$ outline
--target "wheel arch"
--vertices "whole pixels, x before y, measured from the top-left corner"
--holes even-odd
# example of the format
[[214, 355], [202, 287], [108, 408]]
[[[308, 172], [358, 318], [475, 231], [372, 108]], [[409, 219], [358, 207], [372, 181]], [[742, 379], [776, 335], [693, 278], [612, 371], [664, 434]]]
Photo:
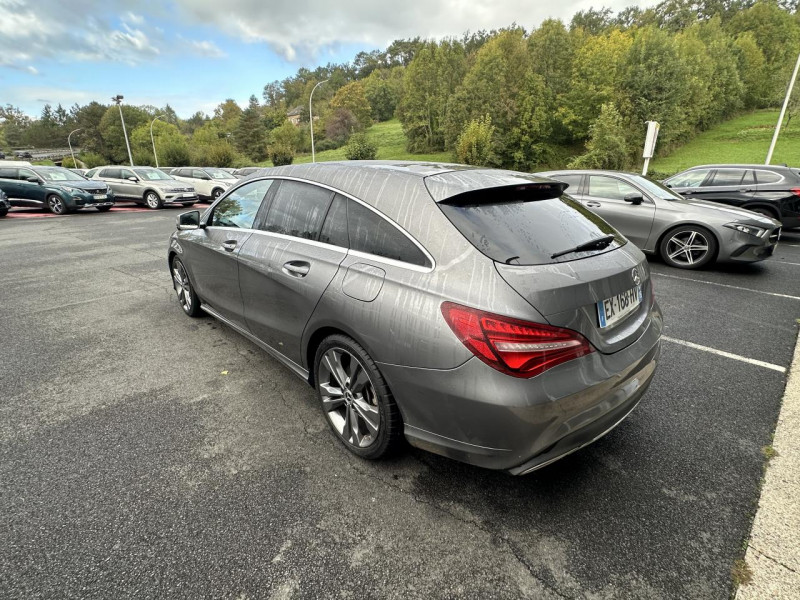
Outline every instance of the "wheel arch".
[[148, 187], [150, 188], [146, 188], [142, 195], [143, 200], [146, 200], [147, 195], [151, 192], [155, 193], [158, 197], [159, 199], [163, 201], [163, 197], [162, 196], [156, 188]]
[[740, 209], [741, 208], [746, 210], [763, 209], [768, 210], [771, 214], [773, 219], [780, 220], [781, 218], [781, 213], [780, 208], [773, 204], [761, 201], [754, 201], [741, 205]]
[[307, 335], [307, 340], [304, 345], [302, 356], [305, 361], [305, 366], [308, 371], [308, 383], [313, 387], [315, 386], [314, 373], [314, 361], [317, 350], [324, 339], [332, 335], [338, 334], [346, 336], [352, 339], [360, 345], [369, 355], [373, 361], [378, 362], [370, 347], [356, 334], [347, 327], [337, 324], [317, 324]]

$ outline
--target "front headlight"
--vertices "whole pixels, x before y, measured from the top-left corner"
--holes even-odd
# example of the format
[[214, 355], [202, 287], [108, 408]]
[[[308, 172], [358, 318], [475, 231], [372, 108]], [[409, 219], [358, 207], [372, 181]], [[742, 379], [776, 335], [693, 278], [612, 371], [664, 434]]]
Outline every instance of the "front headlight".
[[730, 223], [725, 225], [725, 227], [736, 230], [743, 233], [751, 235], [756, 237], [760, 237], [767, 231], [765, 229], [750, 225], [746, 225], [739, 223]]
[[75, 195], [83, 192], [84, 191], [79, 188], [64, 186], [63, 189], [68, 193], [72, 195]]
[[105, 188], [106, 193], [111, 193], [111, 191], [112, 191], [110, 186], [106, 185], [106, 190]]

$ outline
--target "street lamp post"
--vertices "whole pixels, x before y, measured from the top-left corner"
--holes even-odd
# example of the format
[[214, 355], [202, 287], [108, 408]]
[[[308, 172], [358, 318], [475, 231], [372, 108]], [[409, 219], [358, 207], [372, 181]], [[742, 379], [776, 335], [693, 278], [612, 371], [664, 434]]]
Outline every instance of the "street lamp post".
[[166, 115], [157, 115], [152, 121], [150, 127], [150, 134], [154, 155], [156, 168], [159, 168], [155, 144], [153, 134], [153, 126], [155, 121], [165, 116]]
[[72, 148], [70, 139], [72, 134], [73, 134], [81, 130], [81, 128], [79, 128], [69, 133], [68, 138], [68, 143], [73, 163], [73, 168], [77, 168], [77, 164], [75, 160], [74, 153]]
[[122, 127], [125, 140], [130, 163], [132, 168], [134, 164], [126, 130], [123, 113], [121, 109], [121, 102], [124, 98], [121, 94], [111, 98], [114, 103], [118, 106], [120, 114]]
[[316, 89], [321, 85], [325, 83], [330, 80], [324, 80], [317, 83], [312, 90], [309, 100], [309, 117], [311, 138], [312, 158], [312, 163], [315, 162], [315, 151], [314, 140], [313, 123], [312, 104], [313, 94]]
[[787, 91], [784, 102], [781, 109], [776, 127], [768, 152], [765, 163], [766, 165], [770, 164], [779, 133], [783, 118], [791, 96], [800, 65], [800, 54], [799, 54]]

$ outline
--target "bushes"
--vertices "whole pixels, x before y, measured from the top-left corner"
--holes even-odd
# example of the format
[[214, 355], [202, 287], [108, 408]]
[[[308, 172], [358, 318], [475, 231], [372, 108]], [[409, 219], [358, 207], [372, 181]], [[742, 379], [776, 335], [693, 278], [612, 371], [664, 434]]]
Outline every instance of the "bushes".
[[79, 159], [73, 160], [71, 156], [62, 159], [61, 167], [66, 168], [83, 168], [78, 166], [79, 162]]
[[216, 142], [208, 144], [201, 144], [194, 147], [191, 152], [191, 164], [201, 166], [232, 167], [237, 158], [237, 154], [231, 145], [226, 142]]
[[366, 135], [362, 133], [357, 133], [352, 135], [349, 142], [345, 148], [345, 157], [349, 160], [374, 160], [377, 155], [377, 146], [367, 140]]
[[586, 145], [587, 152], [571, 162], [567, 167], [578, 169], [624, 169], [628, 162], [628, 145], [626, 141], [626, 130], [621, 115], [613, 103], [604, 103], [601, 108], [600, 115], [590, 129], [590, 138]]
[[294, 157], [294, 151], [291, 146], [284, 143], [278, 143], [271, 146], [269, 150], [269, 157], [274, 166], [280, 166], [292, 164]]
[[484, 117], [470, 121], [457, 139], [455, 153], [457, 161], [466, 164], [480, 166], [494, 165], [497, 159], [494, 147], [495, 128], [492, 124], [490, 116], [486, 115]]
[[86, 152], [81, 154], [78, 159], [84, 163], [86, 167], [90, 169], [93, 168], [106, 165], [108, 161], [104, 157], [99, 154], [90, 152]]
[[159, 164], [167, 166], [184, 166], [190, 164], [191, 158], [188, 146], [184, 140], [175, 138], [168, 140], [159, 144]]
[[336, 108], [327, 118], [325, 124], [325, 132], [326, 138], [336, 144], [334, 148], [343, 145], [349, 138], [353, 132], [362, 130], [362, 128], [356, 116], [347, 108]]

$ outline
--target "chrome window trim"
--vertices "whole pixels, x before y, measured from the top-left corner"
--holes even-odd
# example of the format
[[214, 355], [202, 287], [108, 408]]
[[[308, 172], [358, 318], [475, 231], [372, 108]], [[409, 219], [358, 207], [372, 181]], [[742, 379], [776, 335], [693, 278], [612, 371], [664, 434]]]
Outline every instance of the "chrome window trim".
[[[249, 178], [231, 187], [215, 202], [209, 206], [201, 216], [201, 222], [205, 223], [216, 205], [239, 188], [245, 185], [251, 184], [256, 181], [269, 179], [295, 181], [317, 186], [339, 194], [361, 205], [379, 216], [393, 226], [414, 244], [430, 262], [430, 266], [421, 266], [347, 248], [347, 253], [358, 257], [370, 259], [387, 264], [425, 273], [432, 272], [436, 266], [436, 261], [423, 245], [417, 241], [414, 237], [392, 219], [377, 209], [350, 194], [329, 185], [297, 177], [281, 175], [266, 175], [258, 178]], [[298, 240], [308, 243], [320, 244], [322, 246], [342, 249], [341, 246], [334, 245], [303, 238], [254, 229], [249, 231], [265, 233], [293, 240]], [[248, 231], [243, 229], [212, 226], [221, 229], [235, 229], [241, 231]]]

